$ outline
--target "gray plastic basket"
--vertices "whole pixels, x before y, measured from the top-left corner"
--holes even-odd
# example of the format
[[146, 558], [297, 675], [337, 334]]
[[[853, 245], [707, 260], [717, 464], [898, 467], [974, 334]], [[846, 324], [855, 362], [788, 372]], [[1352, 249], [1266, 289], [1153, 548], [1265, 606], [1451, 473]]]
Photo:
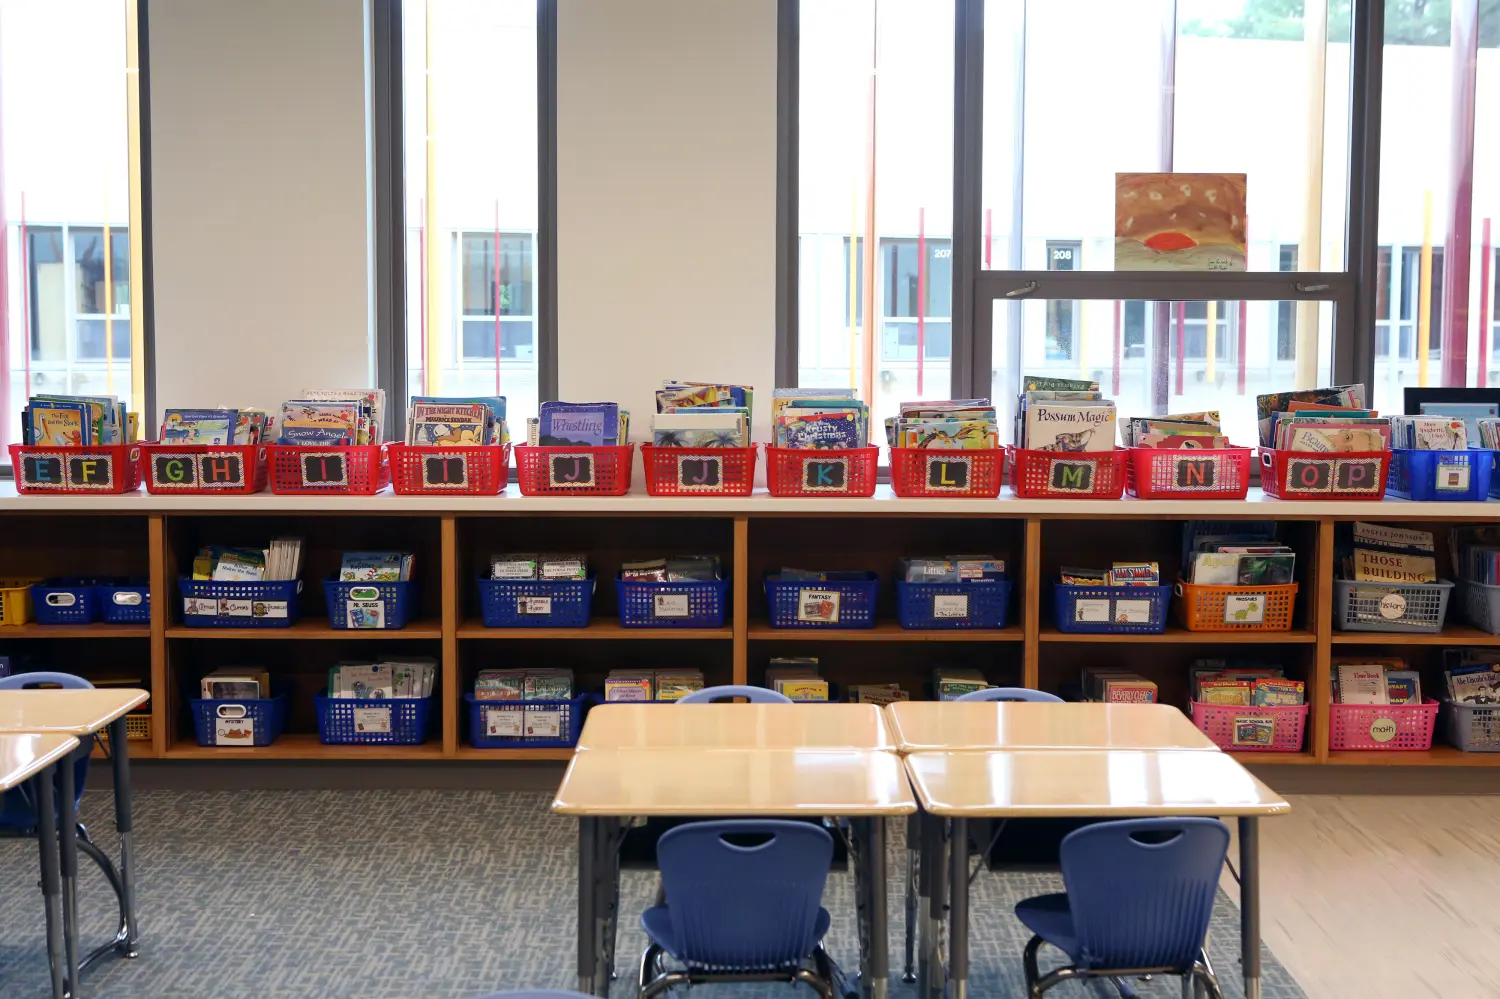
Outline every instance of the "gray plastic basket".
[[1440, 728], [1449, 743], [1465, 752], [1500, 752], [1500, 705], [1493, 706], [1460, 704], [1444, 700], [1440, 706]]
[[1500, 634], [1500, 586], [1465, 581], [1461, 582], [1463, 609], [1466, 620], [1475, 627], [1490, 634]]
[[1441, 632], [1453, 583], [1448, 581], [1432, 583], [1383, 583], [1335, 579], [1335, 613], [1334, 622], [1336, 629], [1343, 631], [1409, 632], [1434, 633]]

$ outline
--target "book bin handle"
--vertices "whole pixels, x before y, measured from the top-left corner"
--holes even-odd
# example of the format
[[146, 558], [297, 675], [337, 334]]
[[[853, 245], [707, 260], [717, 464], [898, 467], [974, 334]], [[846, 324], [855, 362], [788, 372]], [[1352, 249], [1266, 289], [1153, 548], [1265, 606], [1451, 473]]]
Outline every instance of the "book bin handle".
[[1184, 590], [1181, 582], [1176, 582], [1174, 585], [1174, 594], [1180, 598], [1184, 596]]
[[1269, 469], [1273, 467], [1274, 458], [1268, 451], [1261, 451], [1259, 456], [1263, 467]]
[[228, 719], [242, 719], [247, 715], [247, 711], [244, 705], [240, 704], [222, 704], [217, 707], [216, 712], [218, 717]]

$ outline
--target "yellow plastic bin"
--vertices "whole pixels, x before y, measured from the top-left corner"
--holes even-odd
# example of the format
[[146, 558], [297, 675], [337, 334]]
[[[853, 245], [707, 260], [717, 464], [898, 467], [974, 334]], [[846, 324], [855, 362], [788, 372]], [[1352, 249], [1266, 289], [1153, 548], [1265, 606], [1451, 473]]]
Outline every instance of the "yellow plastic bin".
[[42, 582], [40, 578], [11, 578], [0, 580], [0, 627], [21, 626], [32, 619], [32, 603], [30, 587], [34, 584]]

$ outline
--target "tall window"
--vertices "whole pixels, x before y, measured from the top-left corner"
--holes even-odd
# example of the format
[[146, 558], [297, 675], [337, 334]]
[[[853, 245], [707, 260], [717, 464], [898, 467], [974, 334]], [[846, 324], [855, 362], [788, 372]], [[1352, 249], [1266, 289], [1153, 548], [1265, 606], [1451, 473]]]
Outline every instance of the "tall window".
[[537, 8], [536, 0], [402, 0], [404, 131], [405, 135], [408, 395], [505, 395], [513, 434], [538, 408], [536, 281], [536, 232], [538, 223]]
[[139, 226], [133, 224], [140, 210], [138, 90], [135, 57], [136, 4], [131, 0], [0, 0], [0, 233], [0, 436], [6, 443], [19, 440], [18, 412], [29, 395], [40, 393], [115, 395], [134, 413], [145, 404], [144, 327], [132, 310], [138, 299]]

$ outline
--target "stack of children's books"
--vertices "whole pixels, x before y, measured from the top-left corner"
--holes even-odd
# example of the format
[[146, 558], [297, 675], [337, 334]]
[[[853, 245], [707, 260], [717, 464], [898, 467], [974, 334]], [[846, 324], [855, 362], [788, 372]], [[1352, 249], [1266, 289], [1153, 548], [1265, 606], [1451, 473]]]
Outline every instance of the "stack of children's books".
[[383, 436], [385, 405], [384, 389], [306, 389], [295, 399], [282, 403], [278, 443], [284, 445], [315, 446], [319, 447], [380, 444]]
[[988, 399], [901, 402], [897, 416], [887, 418], [885, 422], [887, 445], [892, 448], [911, 448], [929, 450], [973, 450], [994, 449], [999, 446], [996, 410]]
[[502, 396], [480, 397], [449, 397], [415, 396], [411, 400], [406, 421], [405, 444], [420, 446], [470, 446], [499, 445], [510, 443], [506, 421], [506, 399]]
[[656, 392], [656, 413], [652, 421], [652, 443], [660, 447], [705, 448], [749, 447], [751, 443], [753, 389], [747, 386], [667, 380]]
[[339, 580], [343, 582], [398, 582], [411, 580], [415, 557], [415, 553], [387, 552], [347, 552], [342, 555]]
[[271, 432], [272, 421], [263, 410], [250, 408], [240, 409], [166, 409], [159, 433], [159, 441], [164, 444], [191, 445], [255, 445], [267, 440]]
[[253, 667], [220, 667], [200, 678], [200, 695], [203, 699], [222, 700], [264, 699], [270, 696], [270, 675], [267, 669]]
[[1450, 530], [1449, 545], [1453, 564], [1463, 580], [1488, 586], [1500, 586], [1500, 531], [1492, 526], [1467, 525]]
[[690, 693], [705, 687], [702, 671], [695, 668], [680, 668], [642, 669], [622, 668], [611, 670], [605, 681], [605, 702], [676, 701]]
[[539, 416], [528, 420], [528, 444], [534, 446], [597, 447], [613, 447], [628, 442], [629, 412], [613, 402], [577, 403], [548, 401], [541, 403]]
[[1305, 681], [1287, 678], [1282, 666], [1237, 663], [1219, 659], [1200, 659], [1194, 661], [1189, 671], [1189, 684], [1192, 700], [1202, 704], [1251, 707], [1266, 706], [1295, 706], [1305, 703]]
[[1155, 417], [1136, 417], [1119, 423], [1123, 446], [1156, 449], [1223, 449], [1229, 445], [1228, 437], [1223, 434], [1218, 410]]
[[432, 695], [437, 671], [437, 660], [424, 657], [387, 657], [375, 662], [340, 662], [328, 670], [327, 696], [334, 698], [382, 699], [426, 698]]
[[777, 388], [774, 392], [772, 407], [772, 444], [777, 447], [796, 449], [843, 449], [868, 447], [870, 412], [868, 404], [856, 399], [854, 389]]
[[1468, 432], [1464, 419], [1444, 416], [1390, 416], [1389, 421], [1391, 427], [1390, 446], [1394, 448], [1435, 451], [1468, 450]]
[[[1445, 649], [1443, 653], [1444, 677], [1448, 698], [1456, 703], [1471, 705], [1500, 705], [1500, 653], [1492, 649]], [[1420, 690], [1415, 702], [1420, 703]]]
[[625, 581], [640, 582], [707, 582], [721, 579], [720, 561], [716, 555], [679, 555], [622, 562], [620, 578]]
[[886, 684], [851, 684], [846, 687], [846, 696], [849, 703], [873, 704], [879, 706], [910, 700], [910, 695], [896, 683]]
[[934, 699], [941, 701], [954, 701], [966, 694], [991, 687], [979, 669], [943, 665], [935, 666], [932, 674], [931, 685]]
[[1147, 586], [1161, 586], [1161, 576], [1159, 562], [1115, 562], [1109, 570], [1084, 567], [1062, 566], [1059, 571], [1059, 580], [1063, 585], [1100, 587]]
[[1134, 672], [1114, 667], [1086, 667], [1082, 669], [1081, 686], [1085, 700], [1107, 703], [1156, 703], [1160, 697], [1157, 684]]
[[252, 582], [293, 580], [299, 576], [302, 552], [302, 539], [294, 537], [275, 538], [267, 548], [236, 547], [211, 545], [201, 547], [194, 556], [192, 567], [192, 579], [202, 581]]
[[896, 572], [898, 578], [906, 582], [925, 583], [988, 582], [1004, 581], [1007, 577], [1005, 560], [991, 555], [948, 555], [927, 557], [903, 557], [899, 559]]
[[1257, 397], [1260, 445], [1287, 451], [1329, 453], [1373, 452], [1388, 450], [1391, 445], [1391, 422], [1365, 406], [1365, 386], [1361, 384], [1348, 385], [1268, 394]]
[[1336, 555], [1340, 578], [1362, 582], [1397, 583], [1431, 583], [1438, 580], [1433, 532], [1360, 522], [1347, 528], [1341, 525], [1336, 537]]
[[114, 396], [39, 395], [32, 395], [21, 412], [22, 440], [27, 445], [51, 447], [102, 446], [130, 443], [136, 440], [136, 415], [127, 413], [124, 405]]
[[528, 581], [532, 580], [549, 581], [574, 581], [587, 579], [588, 560], [585, 553], [513, 553], [492, 555], [490, 560], [492, 580]]
[[566, 668], [514, 668], [510, 669], [481, 669], [476, 677], [474, 695], [477, 700], [519, 701], [534, 700], [569, 700], [573, 697], [574, 685], [573, 670]]
[[1295, 551], [1275, 540], [1275, 522], [1217, 522], [1195, 521], [1184, 525], [1182, 569], [1184, 581], [1199, 585], [1277, 585], [1291, 583], [1295, 577]]
[[1332, 703], [1361, 705], [1422, 704], [1422, 691], [1420, 673], [1410, 668], [1404, 660], [1397, 658], [1369, 658], [1337, 661], [1332, 664]]
[[771, 659], [766, 671], [766, 686], [794, 701], [806, 701], [823, 702], [829, 701], [831, 692], [829, 682], [820, 675], [819, 659], [811, 657], [786, 657]]
[[1080, 452], [1112, 451], [1115, 446], [1116, 407], [1114, 401], [1104, 399], [1095, 380], [1027, 376], [1023, 379], [1024, 391], [1019, 395], [1014, 439], [1018, 448], [1029, 450]]

